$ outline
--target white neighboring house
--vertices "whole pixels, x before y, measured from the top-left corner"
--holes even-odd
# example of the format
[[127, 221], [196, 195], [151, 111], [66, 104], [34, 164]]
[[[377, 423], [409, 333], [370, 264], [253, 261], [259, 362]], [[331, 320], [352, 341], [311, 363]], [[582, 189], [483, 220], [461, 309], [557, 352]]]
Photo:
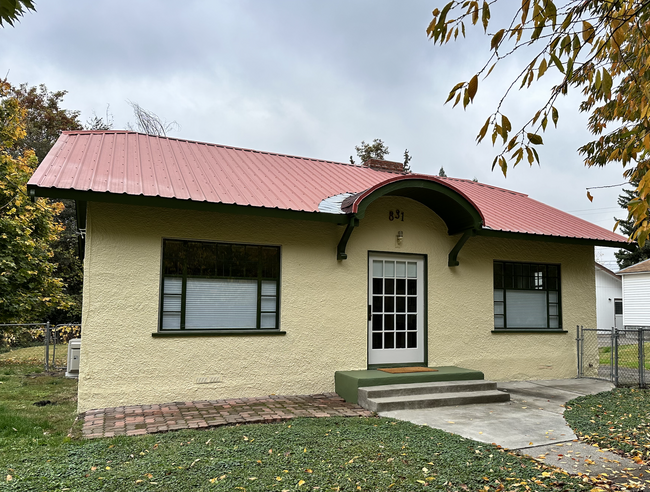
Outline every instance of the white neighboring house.
[[597, 330], [610, 330], [613, 328], [623, 328], [623, 295], [622, 280], [620, 276], [596, 262], [595, 267], [596, 300], [597, 314]]
[[623, 300], [623, 323], [626, 328], [646, 327], [650, 327], [650, 259], [648, 259], [617, 272], [622, 278]]

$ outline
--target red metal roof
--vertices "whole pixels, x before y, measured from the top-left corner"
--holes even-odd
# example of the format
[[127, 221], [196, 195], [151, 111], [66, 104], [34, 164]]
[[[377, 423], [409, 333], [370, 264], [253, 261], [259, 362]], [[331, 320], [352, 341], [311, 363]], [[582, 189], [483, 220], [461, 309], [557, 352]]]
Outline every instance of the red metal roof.
[[627, 238], [555, 208], [530, 198], [525, 194], [472, 181], [453, 178], [439, 178], [454, 184], [455, 188], [469, 196], [482, 212], [485, 218], [484, 226], [488, 227], [493, 230], [575, 238], [585, 238], [627, 242]]
[[271, 153], [171, 138], [150, 136], [133, 132], [109, 130], [105, 131], [78, 131], [64, 132], [29, 181], [28, 186], [33, 189], [47, 189], [145, 196], [319, 213], [319, 204], [323, 199], [344, 193], [362, 193], [390, 180], [419, 178], [436, 181], [456, 191], [474, 205], [484, 220], [484, 228], [501, 231], [606, 241], [627, 242], [624, 237], [532, 199], [523, 194], [467, 180], [419, 175], [406, 175], [401, 178], [392, 173], [354, 165]]

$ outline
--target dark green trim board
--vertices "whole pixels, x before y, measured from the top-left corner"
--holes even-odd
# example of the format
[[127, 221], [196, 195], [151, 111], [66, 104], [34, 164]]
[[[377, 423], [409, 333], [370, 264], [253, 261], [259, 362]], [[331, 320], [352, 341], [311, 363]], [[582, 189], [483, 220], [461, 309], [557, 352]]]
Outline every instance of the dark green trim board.
[[358, 387], [378, 386], [389, 384], [404, 384], [428, 382], [447, 381], [484, 380], [484, 374], [480, 371], [473, 370], [452, 366], [441, 366], [439, 367], [434, 367], [437, 371], [433, 372], [394, 374], [384, 372], [376, 370], [367, 370], [335, 371], [335, 389], [336, 393], [350, 403], [358, 403]]
[[608, 247], [621, 248], [632, 251], [635, 247], [633, 243], [620, 242], [605, 240], [578, 238], [574, 238], [558, 236], [552, 236], [524, 233], [516, 232], [500, 231], [488, 229], [480, 229], [475, 231], [476, 235], [488, 237], [524, 240], [584, 245], [593, 246], [603, 246]]
[[234, 214], [239, 214], [297, 220], [307, 220], [346, 225], [350, 222], [347, 215], [316, 212], [297, 211], [219, 203], [201, 202], [171, 198], [155, 197], [140, 195], [133, 195], [86, 191], [66, 190], [51, 188], [43, 188], [28, 185], [28, 192], [30, 196], [73, 199], [77, 201], [115, 203], [151, 207], [157, 207], [216, 212]]
[[78, 200], [75, 203], [75, 208], [77, 225], [78, 237], [77, 236], [78, 244], [78, 252], [79, 258], [83, 261], [85, 254], [85, 243], [87, 224], [87, 202]]
[[463, 234], [457, 243], [454, 247], [449, 254], [448, 259], [448, 267], [454, 267], [460, 264], [457, 258], [460, 251], [469, 238], [475, 235], [475, 229], [467, 229]]
[[513, 329], [507, 328], [509, 329], [495, 329], [491, 331], [491, 333], [498, 334], [508, 333], [527, 334], [536, 333], [551, 334], [564, 334], [569, 332], [562, 329], [546, 329], [542, 328], [536, 329], [519, 329], [515, 328]]
[[275, 329], [248, 329], [244, 330], [182, 330], [154, 332], [150, 335], [155, 338], [176, 337], [200, 337], [223, 336], [255, 336], [260, 335], [265, 336], [272, 335], [270, 336], [278, 335], [282, 336], [286, 335], [286, 332]]
[[377, 189], [361, 200], [356, 215], [360, 219], [364, 217], [367, 207], [377, 199], [386, 196], [398, 196], [410, 198], [419, 202], [426, 206], [436, 213], [446, 223], [449, 235], [454, 235], [469, 228], [482, 228], [483, 219], [480, 213], [471, 202], [457, 192], [437, 182], [427, 180], [409, 179], [390, 183]]
[[346, 247], [352, 233], [355, 227], [358, 227], [360, 221], [353, 215], [349, 216], [349, 221], [343, 234], [340, 241], [337, 246], [337, 260], [339, 261], [347, 259]]

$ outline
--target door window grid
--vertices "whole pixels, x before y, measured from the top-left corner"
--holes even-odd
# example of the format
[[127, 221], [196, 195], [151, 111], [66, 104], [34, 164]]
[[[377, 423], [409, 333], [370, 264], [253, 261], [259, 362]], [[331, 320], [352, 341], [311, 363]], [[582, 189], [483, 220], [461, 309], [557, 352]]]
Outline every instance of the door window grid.
[[371, 315], [372, 337], [372, 349], [417, 349], [417, 321], [418, 314], [417, 299], [418, 283], [416, 262], [388, 260], [373, 260]]

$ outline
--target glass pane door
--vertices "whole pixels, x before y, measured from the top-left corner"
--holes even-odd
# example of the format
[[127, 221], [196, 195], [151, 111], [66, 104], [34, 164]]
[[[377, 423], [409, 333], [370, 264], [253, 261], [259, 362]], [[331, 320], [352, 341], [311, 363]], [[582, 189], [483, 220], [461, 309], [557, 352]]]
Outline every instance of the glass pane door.
[[407, 255], [371, 255], [369, 262], [368, 364], [413, 363], [424, 363], [424, 316], [424, 261], [422, 257]]

